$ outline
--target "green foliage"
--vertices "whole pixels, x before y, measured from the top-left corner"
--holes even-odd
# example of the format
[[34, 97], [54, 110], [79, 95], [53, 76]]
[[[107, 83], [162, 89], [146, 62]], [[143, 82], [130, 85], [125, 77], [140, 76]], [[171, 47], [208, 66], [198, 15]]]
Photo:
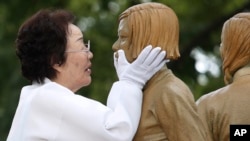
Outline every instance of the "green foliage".
[[[14, 43], [17, 31], [21, 23], [28, 17], [39, 9], [52, 7], [63, 8], [70, 10], [77, 16], [77, 23], [84, 33], [84, 37], [91, 40], [91, 50], [94, 54], [92, 70], [92, 85], [82, 89], [78, 93], [105, 103], [110, 88], [113, 82], [117, 80], [113, 64], [113, 57], [112, 44], [117, 40], [117, 20], [118, 16], [122, 11], [131, 6], [142, 2], [144, 0], [131, 0], [127, 1], [121, 0], [86, 0], [82, 1], [76, 0], [72, 0], [68, 1], [64, 0], [26, 0], [26, 2], [14, 0], [0, 0], [0, 66], [1, 64], [0, 73], [0, 140], [5, 140], [7, 136], [16, 107], [18, 102], [20, 90], [23, 86], [29, 83], [21, 76], [19, 63], [15, 54]], [[199, 47], [208, 54], [212, 54], [219, 59], [218, 46], [220, 43], [220, 34], [223, 23], [225, 20], [240, 11], [248, 11], [250, 7], [249, 0], [198, 0], [181, 1], [173, 0], [155, 0], [155, 2], [161, 2], [171, 7], [176, 13], [179, 19], [180, 25], [180, 42], [181, 58], [177, 61], [167, 64], [179, 78], [186, 82], [193, 92], [196, 99], [204, 94], [224, 86], [222, 75], [215, 77], [208, 72], [203, 74], [208, 79], [208, 83], [204, 85], [199, 84], [197, 79], [200, 74], [195, 68], [196, 60], [190, 55], [192, 50]]]

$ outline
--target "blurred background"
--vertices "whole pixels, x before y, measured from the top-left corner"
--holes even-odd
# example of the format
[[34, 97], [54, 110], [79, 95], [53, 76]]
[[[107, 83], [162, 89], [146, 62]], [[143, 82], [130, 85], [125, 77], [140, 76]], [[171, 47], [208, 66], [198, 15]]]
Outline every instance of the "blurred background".
[[[22, 22], [38, 10], [42, 8], [63, 8], [72, 11], [77, 17], [77, 24], [84, 33], [85, 40], [91, 40], [91, 50], [94, 54], [92, 70], [92, 84], [89, 86], [78, 91], [79, 94], [95, 99], [105, 104], [108, 92], [113, 82], [117, 80], [113, 64], [113, 57], [112, 44], [117, 40], [117, 30], [118, 24], [117, 19], [120, 13], [130, 6], [144, 2], [149, 2], [150, 0], [59, 0], [0, 0], [0, 141], [6, 140], [19, 99], [20, 89], [25, 85], [30, 84], [21, 75], [19, 62], [15, 54], [14, 43], [18, 29]], [[180, 44], [181, 58], [177, 61], [169, 62], [168, 67], [173, 70], [174, 74], [183, 80], [189, 86], [193, 93], [196, 100], [204, 94], [224, 86], [219, 49], [221, 29], [225, 20], [239, 12], [249, 11], [250, 7], [250, 0], [151, 0], [153, 1], [165, 4], [172, 8], [176, 13], [179, 19], [180, 25]]]

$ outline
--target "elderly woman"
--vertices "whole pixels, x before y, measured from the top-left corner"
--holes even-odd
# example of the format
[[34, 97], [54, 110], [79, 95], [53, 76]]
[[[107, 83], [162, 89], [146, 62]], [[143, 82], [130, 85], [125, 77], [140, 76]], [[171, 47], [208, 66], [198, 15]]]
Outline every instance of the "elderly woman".
[[229, 141], [230, 137], [229, 133], [231, 124], [250, 124], [250, 111], [249, 113], [250, 105], [250, 94], [249, 96], [250, 89], [249, 85], [250, 81], [250, 13], [240, 13], [235, 15], [224, 23], [221, 36], [221, 45], [220, 49], [222, 61], [222, 67], [224, 74], [224, 79], [226, 86], [202, 96], [197, 102], [198, 106], [198, 111], [206, 128], [209, 132], [209, 138], [214, 141]]
[[118, 71], [119, 81], [115, 82], [112, 87], [107, 102], [107, 107], [99, 102], [75, 94], [75, 92], [81, 88], [87, 86], [91, 83], [91, 60], [94, 56], [90, 50], [90, 44], [84, 44], [84, 37], [81, 31], [77, 26], [73, 24], [74, 16], [70, 13], [64, 10], [49, 10], [45, 9], [36, 13], [22, 24], [19, 30], [16, 42], [17, 54], [21, 62], [22, 72], [23, 76], [32, 82], [31, 85], [23, 87], [21, 92], [19, 104], [17, 109], [7, 141], [39, 141], [43, 140], [50, 141], [128, 141], [132, 140], [138, 125], [141, 112], [142, 94], [142, 88], [147, 81], [153, 75], [165, 64], [164, 58], [166, 54], [159, 47], [154, 49], [150, 46], [145, 48], [133, 64], [126, 63], [126, 59], [122, 50], [116, 52], [119, 57], [114, 60], [115, 66]]
[[[206, 139], [206, 134], [203, 128], [202, 123], [198, 116], [197, 109], [193, 95], [185, 83], [175, 76], [172, 71], [165, 66], [164, 66], [148, 81], [143, 90], [144, 97], [143, 100], [142, 114], [137, 132], [133, 140], [138, 141], [202, 141]], [[145, 45], [150, 44], [154, 46], [160, 46], [167, 52], [166, 59], [173, 60], [177, 59], [180, 57], [178, 45], [179, 37], [179, 29], [178, 18], [172, 9], [162, 4], [149, 2], [133, 6], [124, 11], [119, 17], [118, 40], [113, 45], [113, 50], [116, 51], [122, 49], [125, 51], [126, 57], [130, 63], [134, 62]]]

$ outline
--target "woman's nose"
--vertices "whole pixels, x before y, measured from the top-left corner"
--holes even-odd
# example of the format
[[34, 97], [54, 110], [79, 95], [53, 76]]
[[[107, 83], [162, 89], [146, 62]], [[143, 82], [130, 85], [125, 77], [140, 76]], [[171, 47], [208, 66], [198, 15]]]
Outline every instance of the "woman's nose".
[[93, 54], [90, 50], [88, 53], [88, 58], [91, 59], [93, 58]]

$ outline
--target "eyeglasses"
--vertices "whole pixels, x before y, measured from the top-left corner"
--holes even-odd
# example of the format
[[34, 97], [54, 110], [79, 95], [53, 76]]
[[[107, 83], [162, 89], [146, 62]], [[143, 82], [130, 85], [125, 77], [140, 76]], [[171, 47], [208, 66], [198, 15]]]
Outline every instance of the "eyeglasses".
[[89, 39], [87, 44], [83, 44], [87, 47], [85, 48], [83, 48], [79, 50], [71, 50], [65, 51], [65, 53], [69, 53], [82, 52], [87, 52], [87, 54], [90, 50], [90, 41]]

